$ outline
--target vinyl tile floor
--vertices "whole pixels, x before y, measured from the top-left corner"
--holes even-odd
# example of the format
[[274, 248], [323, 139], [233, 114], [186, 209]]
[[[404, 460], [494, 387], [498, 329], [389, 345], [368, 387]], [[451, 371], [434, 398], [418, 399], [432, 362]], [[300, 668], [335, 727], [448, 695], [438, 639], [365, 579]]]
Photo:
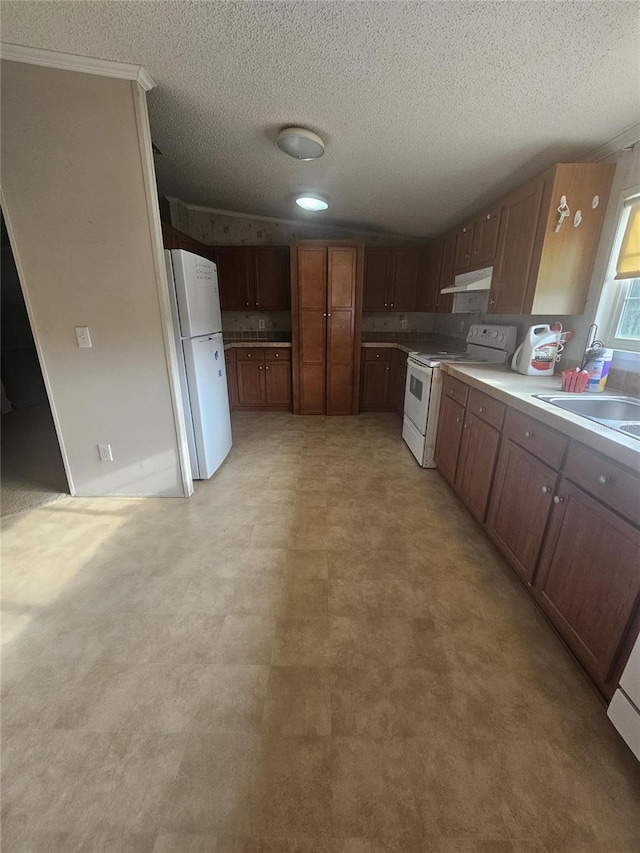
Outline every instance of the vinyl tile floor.
[[606, 718], [604, 706], [523, 589], [434, 471], [420, 470], [402, 441], [396, 415], [363, 415], [351, 418], [301, 418], [286, 414], [245, 413], [234, 416], [234, 449], [219, 472], [185, 499], [65, 499], [4, 520], [2, 853], [97, 851], [120, 853], [428, 853], [621, 853], [640, 850], [640, 778], [637, 764]]

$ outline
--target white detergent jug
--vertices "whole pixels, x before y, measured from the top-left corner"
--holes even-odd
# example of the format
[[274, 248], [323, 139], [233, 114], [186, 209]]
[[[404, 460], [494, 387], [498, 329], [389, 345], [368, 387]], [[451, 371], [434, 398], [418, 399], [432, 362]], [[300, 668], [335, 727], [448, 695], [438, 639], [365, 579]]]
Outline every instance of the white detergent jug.
[[524, 340], [516, 350], [511, 363], [511, 368], [522, 374], [539, 376], [552, 375], [554, 372], [556, 356], [557, 356], [560, 332], [554, 332], [549, 325], [536, 325], [529, 328]]

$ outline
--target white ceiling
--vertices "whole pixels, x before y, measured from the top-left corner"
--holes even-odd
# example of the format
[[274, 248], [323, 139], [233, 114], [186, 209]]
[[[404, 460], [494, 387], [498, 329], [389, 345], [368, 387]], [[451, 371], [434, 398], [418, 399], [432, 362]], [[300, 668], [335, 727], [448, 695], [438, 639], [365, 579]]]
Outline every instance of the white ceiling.
[[[300, 190], [323, 192], [331, 204], [322, 221], [420, 236], [436, 235], [523, 179], [560, 160], [580, 159], [640, 118], [639, 2], [240, 2], [20, 2], [2, 2], [2, 41], [144, 65], [158, 86], [148, 94], [153, 138], [165, 155], [156, 159], [159, 191], [195, 204], [282, 218], [309, 218], [295, 207], [292, 199]], [[319, 132], [327, 143], [326, 155], [318, 162], [299, 163], [281, 153], [273, 143], [279, 127], [297, 123]]]

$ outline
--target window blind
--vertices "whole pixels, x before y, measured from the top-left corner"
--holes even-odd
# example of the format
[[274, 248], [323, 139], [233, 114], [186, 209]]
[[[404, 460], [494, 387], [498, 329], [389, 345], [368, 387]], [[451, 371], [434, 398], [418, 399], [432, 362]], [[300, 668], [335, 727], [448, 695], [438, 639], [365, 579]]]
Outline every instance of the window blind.
[[622, 242], [620, 252], [616, 266], [616, 279], [629, 279], [640, 278], [640, 201], [634, 201], [630, 210], [629, 217]]

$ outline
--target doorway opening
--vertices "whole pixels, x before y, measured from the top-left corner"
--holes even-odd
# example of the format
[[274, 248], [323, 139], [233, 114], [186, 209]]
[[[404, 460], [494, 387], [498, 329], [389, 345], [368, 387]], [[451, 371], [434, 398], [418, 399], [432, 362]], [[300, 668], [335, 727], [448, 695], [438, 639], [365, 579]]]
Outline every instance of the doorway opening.
[[1, 325], [1, 407], [2, 451], [0, 461], [0, 484], [1, 490], [0, 513], [3, 517], [34, 508], [68, 494], [69, 490], [55, 427], [14, 258], [3, 215], [0, 210], [1, 231], [0, 309]]

